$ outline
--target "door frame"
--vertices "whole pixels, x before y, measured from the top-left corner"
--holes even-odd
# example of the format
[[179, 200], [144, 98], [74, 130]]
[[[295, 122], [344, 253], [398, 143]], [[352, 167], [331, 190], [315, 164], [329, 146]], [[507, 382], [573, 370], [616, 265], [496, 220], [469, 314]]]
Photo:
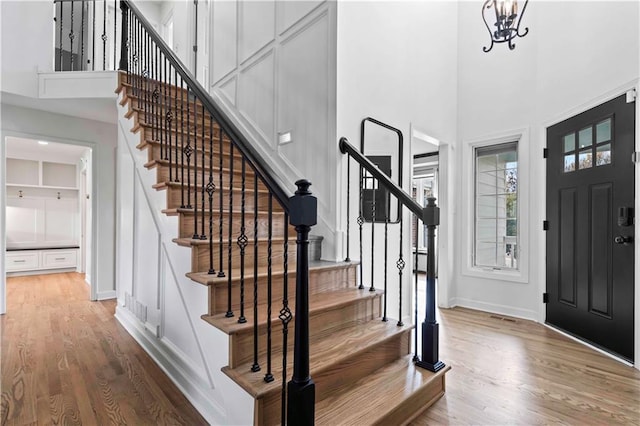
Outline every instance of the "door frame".
[[[92, 175], [91, 200], [92, 211], [91, 220], [91, 260], [92, 276], [90, 288], [90, 300], [93, 301], [97, 300], [98, 281], [96, 272], [97, 268], [97, 216], [95, 213], [97, 210], [97, 172], [97, 167], [94, 167], [98, 160], [96, 143], [92, 142], [61, 138], [53, 136], [22, 132], [0, 130], [0, 182], [6, 182], [6, 137], [14, 137], [38, 140], [46, 140], [52, 142], [86, 147], [92, 150], [92, 160], [91, 171]], [[2, 236], [0, 239], [0, 314], [5, 314], [7, 309], [6, 302], [6, 272], [5, 268], [6, 248], [6, 239]], [[6, 191], [3, 184], [0, 191], [0, 235], [6, 236]]]
[[[541, 123], [539, 129], [539, 150], [533, 151], [540, 154], [537, 161], [541, 161], [540, 175], [540, 186], [542, 190], [538, 191], [539, 199], [537, 212], [538, 220], [533, 222], [534, 229], [538, 229], [541, 234], [541, 243], [538, 249], [539, 267], [538, 274], [539, 278], [539, 295], [546, 293], [546, 273], [547, 269], [546, 254], [546, 247], [547, 235], [542, 229], [542, 221], [546, 220], [547, 196], [546, 190], [547, 178], [547, 163], [542, 157], [542, 148], [547, 148], [547, 128], [620, 96], [631, 90], [636, 90], [635, 113], [635, 141], [634, 152], [640, 151], [640, 100], [638, 96], [640, 92], [640, 79], [634, 79], [581, 105], [577, 106]], [[634, 238], [636, 242], [636, 248], [634, 258], [634, 368], [640, 369], [640, 252], [637, 241], [640, 237], [640, 227], [636, 226]], [[640, 197], [637, 193], [640, 189], [640, 165], [636, 165], [634, 174], [635, 188], [635, 196], [634, 207], [636, 212], [640, 212]], [[546, 324], [546, 306], [542, 301], [542, 297], [540, 296], [539, 316], [541, 323]], [[573, 338], [591, 347], [626, 364], [622, 359], [601, 350], [583, 341]]]

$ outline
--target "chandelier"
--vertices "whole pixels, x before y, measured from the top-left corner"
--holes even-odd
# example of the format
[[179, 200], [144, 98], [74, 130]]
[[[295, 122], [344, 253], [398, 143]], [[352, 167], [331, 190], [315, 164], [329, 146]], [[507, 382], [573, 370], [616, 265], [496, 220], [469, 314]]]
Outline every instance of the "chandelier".
[[[529, 1], [525, 0], [521, 11], [518, 13], [518, 0], [488, 0], [483, 4], [482, 13], [483, 19], [487, 29], [491, 37], [491, 43], [489, 47], [483, 47], [483, 52], [490, 52], [495, 43], [508, 43], [510, 51], [515, 48], [514, 40], [516, 37], [524, 37], [529, 31], [527, 26], [521, 34], [519, 29], [522, 17]], [[495, 23], [492, 25], [496, 28], [492, 30], [489, 24], [494, 18], [495, 14]]]

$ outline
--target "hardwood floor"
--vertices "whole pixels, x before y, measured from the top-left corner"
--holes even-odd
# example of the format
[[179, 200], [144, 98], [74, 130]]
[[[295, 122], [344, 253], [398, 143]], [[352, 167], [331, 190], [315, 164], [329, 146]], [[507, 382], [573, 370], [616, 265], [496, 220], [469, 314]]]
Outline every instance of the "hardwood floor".
[[83, 275], [75, 273], [7, 278], [7, 315], [0, 316], [1, 338], [1, 425], [51, 424], [72, 425], [106, 425], [113, 424], [146, 425], [150, 424], [203, 425], [205, 421], [154, 362], [114, 319], [115, 301], [89, 302], [89, 287], [84, 283]]
[[440, 310], [440, 358], [452, 368], [446, 379], [446, 394], [426, 412], [413, 421], [410, 425], [460, 425], [479, 424], [483, 425], [546, 424], [600, 425], [640, 425], [640, 371], [622, 364], [537, 323], [466, 309], [455, 308], [450, 310]]
[[[7, 282], [8, 313], [1, 317], [2, 425], [47, 424], [77, 424], [90, 425], [127, 424], [131, 425], [160, 424], [200, 425], [207, 424], [166, 376], [114, 319], [115, 301], [88, 302], [88, 289], [79, 274], [68, 274], [9, 278]], [[617, 362], [538, 324], [526, 320], [493, 318], [487, 313], [457, 308], [440, 311], [441, 359], [453, 368], [447, 376], [447, 393], [433, 407], [413, 421], [410, 425], [445, 424], [459, 425], [476, 424], [613, 424], [640, 425], [640, 371]]]

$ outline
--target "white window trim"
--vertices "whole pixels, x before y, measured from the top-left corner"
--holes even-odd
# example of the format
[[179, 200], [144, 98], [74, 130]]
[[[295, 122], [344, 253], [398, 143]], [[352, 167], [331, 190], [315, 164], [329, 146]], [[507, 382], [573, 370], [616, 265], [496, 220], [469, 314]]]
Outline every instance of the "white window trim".
[[[529, 184], [530, 180], [529, 169], [530, 159], [535, 153], [529, 152], [531, 148], [529, 141], [530, 128], [524, 128], [492, 135], [478, 139], [463, 142], [462, 195], [462, 204], [463, 222], [466, 226], [462, 233], [463, 262], [462, 275], [481, 278], [527, 284], [529, 280], [530, 249], [529, 230], [530, 219], [529, 196]], [[518, 244], [519, 258], [519, 270], [497, 269], [473, 266], [475, 232], [475, 150], [478, 148], [510, 142], [517, 141], [518, 167], [518, 206], [519, 240]]]

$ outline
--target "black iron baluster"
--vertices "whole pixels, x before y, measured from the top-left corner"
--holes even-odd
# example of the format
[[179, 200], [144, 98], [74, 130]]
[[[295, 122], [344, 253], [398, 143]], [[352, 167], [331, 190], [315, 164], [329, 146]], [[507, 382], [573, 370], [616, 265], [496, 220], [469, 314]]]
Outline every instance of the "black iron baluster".
[[[107, 39], [106, 26], [106, 18], [107, 14], [106, 5], [107, 4], [106, 0], [103, 0], [103, 32], [101, 37], [103, 42], [103, 70], [107, 71], [106, 70], [106, 43]], [[135, 43], [137, 44], [137, 39], [136, 37]], [[137, 18], [136, 21], [137, 23]]]
[[[95, 35], [96, 23], [96, 13], [95, 0], [92, 0], [92, 39], [92, 57], [91, 62], [92, 66], [92, 70], [95, 71], [95, 57], [96, 39]], [[127, 6], [125, 2], [121, 2], [120, 8], [124, 11], [126, 8], [126, 13], [127, 17], [130, 18], [131, 13]], [[129, 42], [131, 39], [131, 34], [130, 25], [126, 25], [126, 29], [129, 35], [127, 39]], [[129, 60], [129, 55], [130, 49], [128, 51], [123, 53], [123, 55], [121, 58], [121, 70], [122, 68], [122, 58], [125, 57]], [[130, 84], [130, 69], [128, 65], [130, 63], [128, 60], [126, 70], [127, 70], [128, 80], [127, 80]], [[125, 32], [123, 26], [123, 37]], [[132, 21], [129, 19], [129, 24]]]
[[254, 169], [254, 226], [253, 230], [254, 246], [254, 260], [253, 305], [254, 326], [253, 331], [254, 331], [253, 342], [253, 353], [254, 357], [253, 364], [251, 368], [252, 372], [260, 371], [260, 366], [258, 362], [258, 204], [259, 200], [258, 195], [258, 176]]
[[[199, 173], [198, 168], [198, 157], [197, 153], [198, 145], [197, 117], [197, 107], [196, 102], [197, 98], [194, 93], [193, 98], [194, 128], [194, 172], [194, 205], [193, 203], [194, 211], [194, 230], [193, 239], [199, 239], [198, 228], [198, 177]], [[188, 117], [188, 123], [191, 119], [191, 116]]]
[[388, 228], [390, 212], [390, 205], [388, 201], [386, 202], [385, 209], [384, 242], [385, 246], [384, 251], [384, 297], [383, 314], [382, 321], [386, 322], [388, 320], [387, 318], [388, 280]]
[[237, 323], [246, 323], [246, 319], [244, 314], [245, 284], [245, 249], [248, 243], [248, 240], [245, 231], [246, 231], [245, 224], [246, 200], [246, 165], [245, 158], [242, 156], [241, 171], [241, 221], [240, 234], [237, 240], [238, 245], [240, 249], [240, 316]]
[[180, 113], [181, 117], [180, 122], [181, 152], [180, 151], [181, 164], [180, 174], [181, 176], [180, 180], [181, 184], [180, 186], [181, 190], [181, 208], [185, 209], [185, 189], [184, 182], [185, 184], [184, 174], [185, 170], [184, 161], [185, 156], [184, 133], [184, 81], [181, 75], [180, 94]]
[[190, 142], [191, 138], [191, 134], [189, 130], [189, 124], [188, 122], [190, 114], [190, 103], [189, 99], [190, 93], [190, 88], [187, 83], [186, 94], [186, 99], [187, 111], [186, 115], [187, 119], [186, 129], [187, 139], [187, 145], [184, 150], [184, 155], [186, 156], [187, 164], [187, 202], [186, 209], [192, 209], [191, 200], [191, 156], [193, 149]]
[[84, 72], [84, 45], [85, 39], [84, 35], [85, 31], [85, 0], [81, 0], [81, 43], [80, 66], [80, 70]]
[[402, 320], [402, 283], [403, 269], [405, 268], [406, 264], [403, 258], [403, 224], [402, 211], [399, 211], [398, 213], [400, 217], [400, 237], [399, 254], [399, 258], [396, 264], [398, 270], [399, 276], [398, 282], [399, 284], [399, 314], [398, 319], [397, 326], [403, 326], [404, 324]]
[[414, 258], [414, 325], [414, 345], [415, 351], [413, 359], [414, 363], [415, 362], [419, 361], [418, 350], [418, 326], [417, 328], [418, 320], [418, 233], [418, 216], [413, 214], [414, 218], [415, 234], [415, 242], [414, 251], [415, 249]]
[[[156, 44], [155, 54], [156, 52], [154, 63], [155, 72], [154, 85], [154, 90], [152, 95], [153, 103], [152, 103], [154, 111], [153, 111], [151, 127], [152, 139], [154, 142], [158, 142], [160, 139], [159, 120], [158, 115], [160, 115], [158, 101], [159, 103], [161, 85], [160, 87], [160, 53], [159, 48]], [[160, 158], [164, 158], [164, 147], [162, 143], [160, 143]]]
[[315, 405], [315, 385], [310, 375], [309, 362], [309, 255], [308, 251], [309, 241], [308, 237], [311, 227], [317, 223], [317, 199], [309, 192], [310, 181], [300, 180], [295, 183], [298, 188], [294, 196], [290, 198], [291, 214], [291, 224], [295, 227], [297, 234], [296, 244], [297, 251], [295, 321], [294, 360], [292, 380], [288, 382], [287, 420], [290, 425], [314, 425]]
[[[203, 240], [207, 238], [205, 232], [205, 211], [204, 206], [205, 202], [204, 191], [204, 176], [206, 172], [204, 141], [206, 137], [205, 128], [205, 109], [203, 103], [202, 108], [202, 121], [201, 125], [202, 133], [202, 155], [201, 159], [202, 161], [203, 189], [201, 197], [201, 230], [200, 239]], [[209, 162], [209, 168], [211, 168], [211, 164]]]
[[369, 291], [374, 292], [375, 290], [374, 281], [375, 273], [374, 275], [375, 257], [375, 235], [376, 213], [376, 181], [374, 177], [371, 177], [372, 187], [371, 191], [372, 197], [372, 209], [371, 232], [371, 281]]
[[142, 103], [140, 96], [140, 49], [142, 26], [141, 21], [137, 20], [136, 30], [135, 49], [134, 55], [135, 73], [135, 80], [136, 94], [138, 101], [138, 108], [140, 108]]
[[[144, 96], [144, 122], [147, 127], [149, 123], [149, 84], [150, 72], [149, 68], [150, 64], [150, 49], [151, 41], [150, 36], [147, 32], [144, 42], [145, 46], [144, 51], [144, 68], [143, 72], [144, 82], [143, 88]], [[144, 133], [146, 133], [146, 129], [143, 129], [143, 137], [145, 136]]]
[[[206, 190], [208, 194], [209, 218], [209, 232], [208, 236], [209, 250], [209, 267], [208, 274], [215, 274], [216, 272], [213, 265], [213, 197], [215, 190], [215, 185], [213, 181], [213, 169], [212, 165], [213, 159], [213, 132], [210, 130], [209, 137], [209, 175]], [[213, 127], [213, 117], [209, 114], [209, 123], [211, 130]]]
[[63, 15], [63, 2], [61, 1], [59, 2], [60, 6], [60, 19], [59, 26], [60, 24], [59, 35], [59, 71], [64, 71], [63, 60]]
[[230, 149], [229, 194], [228, 226], [228, 268], [227, 266], [228, 274], [228, 310], [225, 317], [230, 317], [234, 316], [232, 309], [231, 291], [232, 281], [232, 236], [233, 214], [233, 144], [230, 144]]
[[347, 156], [347, 207], [346, 205], [347, 210], [346, 215], [347, 219], [346, 230], [346, 253], [345, 262], [350, 262], [351, 260], [349, 255], [350, 251], [350, 157]]
[[[179, 140], [178, 129], [178, 124], [177, 121], [172, 129], [175, 139], [174, 149], [173, 152], [175, 160], [175, 169], [174, 182], [180, 182], [180, 179], [178, 178], [179, 172], [179, 168], [178, 153], [183, 151], [179, 150], [179, 145], [178, 138]], [[174, 84], [172, 85], [172, 89], [175, 92], [173, 96], [174, 100], [174, 105], [173, 114], [176, 119], [178, 118], [178, 96], [177, 92], [178, 88], [177, 84], [178, 78], [178, 73], [176, 68], [174, 68]], [[182, 155], [180, 155], [180, 160], [182, 160]]]
[[360, 281], [358, 289], [364, 289], [363, 280], [363, 226], [364, 222], [363, 211], [363, 169], [361, 165], [359, 168], [359, 215], [357, 219], [357, 222], [359, 226], [359, 242], [360, 262], [359, 266], [360, 276]]
[[71, 0], [71, 13], [70, 15], [71, 19], [69, 36], [70, 44], [70, 71], [74, 71], [73, 45], [74, 40], [75, 36], [74, 29], [74, 0]]
[[264, 378], [265, 383], [274, 381], [274, 377], [272, 373], [272, 323], [271, 319], [272, 311], [272, 249], [273, 227], [273, 197], [271, 192], [269, 190], [268, 205], [268, 225], [267, 248], [267, 371]]
[[166, 125], [164, 125], [163, 112], [166, 99], [166, 87], [164, 83], [166, 75], [166, 59], [164, 58], [164, 54], [161, 53], [159, 67], [160, 78], [159, 85], [159, 102], [156, 120], [157, 130], [161, 148], [161, 159], [163, 160], [167, 158], [168, 152], [165, 136], [166, 136]]
[[286, 422], [287, 404], [286, 397], [287, 360], [288, 346], [288, 325], [292, 318], [291, 311], [289, 307], [288, 294], [288, 238], [289, 216], [286, 212], [284, 218], [284, 229], [283, 278], [283, 306], [279, 314], [279, 318], [283, 325], [283, 343], [282, 366], [281, 411], [281, 426], [284, 426]]
[[223, 271], [223, 205], [223, 136], [223, 132], [220, 126], [219, 133], [219, 201], [219, 266], [218, 277], [223, 277], [226, 275]]

